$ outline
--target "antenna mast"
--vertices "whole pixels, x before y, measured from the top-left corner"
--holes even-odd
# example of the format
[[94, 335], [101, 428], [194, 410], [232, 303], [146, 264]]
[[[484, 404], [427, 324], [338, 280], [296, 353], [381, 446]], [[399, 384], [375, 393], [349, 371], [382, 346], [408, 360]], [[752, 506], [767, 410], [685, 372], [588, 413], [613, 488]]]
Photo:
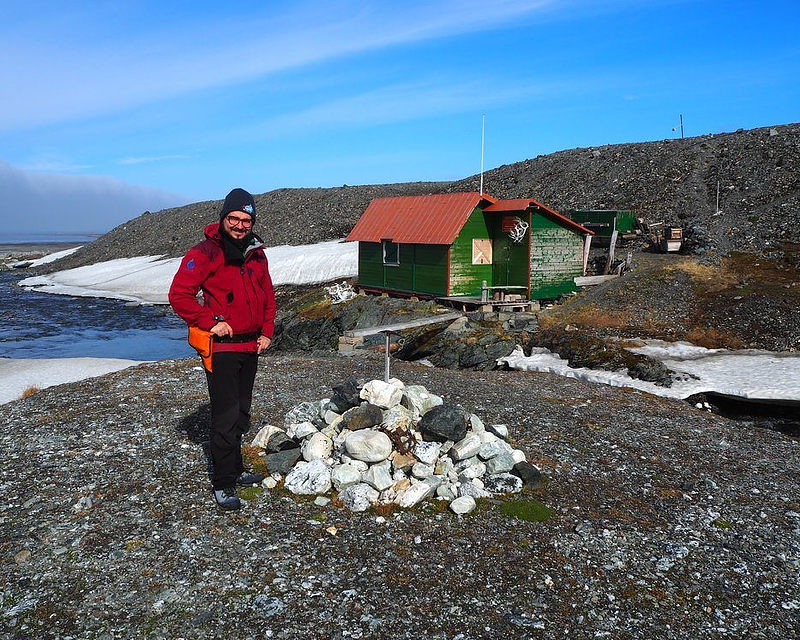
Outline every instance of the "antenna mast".
[[485, 119], [485, 114], [483, 114], [482, 117], [481, 143], [481, 157], [480, 180], [480, 195], [483, 195], [483, 184], [484, 180], [483, 176], [484, 172], [484, 159]]

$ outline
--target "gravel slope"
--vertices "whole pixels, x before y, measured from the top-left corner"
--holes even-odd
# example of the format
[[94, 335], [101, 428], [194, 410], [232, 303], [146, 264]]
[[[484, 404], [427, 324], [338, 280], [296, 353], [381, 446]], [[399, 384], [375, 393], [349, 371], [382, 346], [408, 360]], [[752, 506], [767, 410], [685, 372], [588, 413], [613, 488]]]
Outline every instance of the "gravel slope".
[[[690, 138], [574, 149], [498, 167], [485, 173], [485, 192], [500, 198], [533, 197], [561, 211], [576, 208], [608, 208], [633, 209], [650, 222], [664, 219], [686, 226], [691, 248], [696, 251], [724, 254], [733, 249], [762, 251], [780, 241], [794, 239], [800, 216], [800, 124], [787, 125]], [[346, 236], [373, 197], [479, 190], [479, 175], [456, 182], [413, 183], [308, 189], [281, 189], [257, 195], [258, 227], [268, 245], [304, 244]], [[69, 268], [119, 257], [160, 254], [178, 257], [200, 239], [203, 225], [216, 220], [222, 200], [203, 202], [146, 214], [122, 224], [76, 254], [50, 266], [49, 270]], [[720, 215], [715, 215], [717, 180], [720, 184]]]
[[[51, 388], [5, 407], [0, 439], [4, 452], [0, 522], [2, 598], [0, 637], [7, 638], [500, 638], [793, 638], [800, 634], [800, 460], [797, 440], [729, 421], [675, 402], [544, 374], [434, 370], [396, 362], [392, 373], [462, 404], [489, 423], [508, 423], [513, 440], [551, 479], [532, 495], [555, 511], [551, 519], [537, 523], [510, 518], [489, 501], [464, 518], [430, 508], [390, 513], [380, 523], [375, 513], [356, 513], [275, 492], [258, 495], [239, 514], [221, 514], [211, 503], [202, 448], [207, 411], [204, 380], [193, 361], [165, 361], [74, 384]], [[273, 353], [262, 360], [255, 393], [254, 417], [277, 424], [295, 403], [327, 396], [330, 385], [353, 375], [380, 377], [383, 361], [370, 357], [294, 357]]]

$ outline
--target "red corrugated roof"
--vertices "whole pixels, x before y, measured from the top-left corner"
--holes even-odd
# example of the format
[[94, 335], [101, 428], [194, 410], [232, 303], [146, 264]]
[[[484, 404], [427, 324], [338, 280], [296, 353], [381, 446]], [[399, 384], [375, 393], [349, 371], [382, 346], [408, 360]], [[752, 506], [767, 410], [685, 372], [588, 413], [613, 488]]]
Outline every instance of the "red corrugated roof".
[[370, 204], [345, 240], [350, 241], [380, 242], [383, 238], [398, 243], [433, 244], [451, 245], [457, 237], [473, 210], [482, 203], [495, 203], [496, 199], [486, 194], [482, 195], [476, 192], [462, 193], [376, 198]]
[[534, 199], [510, 199], [508, 200], [499, 200], [488, 206], [483, 209], [487, 213], [494, 213], [518, 211], [521, 212], [526, 210], [530, 207], [534, 207], [538, 208], [545, 214], [555, 221], [582, 234], [594, 235], [593, 231], [566, 217]]

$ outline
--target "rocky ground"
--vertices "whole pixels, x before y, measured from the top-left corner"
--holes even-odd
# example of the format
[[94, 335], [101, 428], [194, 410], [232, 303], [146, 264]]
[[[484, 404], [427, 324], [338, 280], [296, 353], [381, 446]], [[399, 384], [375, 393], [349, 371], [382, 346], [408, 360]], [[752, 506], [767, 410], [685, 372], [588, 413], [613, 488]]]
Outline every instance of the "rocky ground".
[[[800, 633], [800, 463], [797, 440], [641, 393], [537, 373], [456, 371], [395, 362], [392, 373], [410, 384], [420, 384], [477, 414], [488, 424], [506, 423], [513, 441], [550, 478], [544, 487], [500, 501], [485, 500], [467, 516], [456, 516], [432, 503], [412, 509], [353, 513], [333, 502], [325, 507], [279, 490], [249, 493], [242, 512], [222, 513], [212, 503], [203, 448], [208, 414], [204, 377], [194, 361], [164, 361], [77, 383], [47, 389], [5, 407], [0, 437], [4, 452], [0, 514], [1, 637], [8, 638], [515, 638], [792, 638]], [[262, 360], [255, 391], [254, 424], [279, 423], [294, 404], [330, 395], [330, 386], [351, 376], [381, 377], [383, 360], [373, 355], [312, 357], [271, 353]]]

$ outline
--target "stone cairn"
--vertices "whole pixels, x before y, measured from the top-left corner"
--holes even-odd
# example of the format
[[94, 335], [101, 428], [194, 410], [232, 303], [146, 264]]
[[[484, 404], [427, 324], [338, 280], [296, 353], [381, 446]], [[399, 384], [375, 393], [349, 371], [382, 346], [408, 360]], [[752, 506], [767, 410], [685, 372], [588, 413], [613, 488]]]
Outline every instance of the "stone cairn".
[[270, 425], [262, 427], [251, 444], [263, 448], [268, 470], [273, 474], [263, 482], [264, 488], [274, 488], [285, 473], [284, 487], [295, 494], [324, 495], [335, 489], [342, 503], [353, 511], [363, 511], [373, 505], [394, 503], [408, 509], [431, 496], [446, 500], [454, 513], [467, 513], [475, 508], [475, 498], [518, 492], [525, 486], [537, 486], [541, 481], [540, 470], [525, 460], [525, 454], [508, 443], [508, 428], [504, 425], [485, 426], [479, 417], [454, 404], [446, 403], [423, 386], [405, 385], [399, 380], [351, 380], [335, 387], [332, 398], [298, 404], [286, 414], [283, 429]]

